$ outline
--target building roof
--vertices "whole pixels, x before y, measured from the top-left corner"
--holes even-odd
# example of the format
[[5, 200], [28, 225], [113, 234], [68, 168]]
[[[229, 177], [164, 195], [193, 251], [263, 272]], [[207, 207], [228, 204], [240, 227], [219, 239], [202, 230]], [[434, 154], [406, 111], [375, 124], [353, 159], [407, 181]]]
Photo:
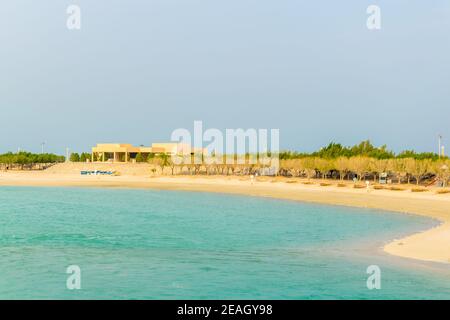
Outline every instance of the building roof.
[[[189, 144], [181, 143], [171, 142], [169, 143], [153, 143], [151, 147], [146, 146], [142, 147], [136, 147], [130, 144], [116, 143], [100, 143], [92, 148], [92, 152], [97, 153], [110, 153], [119, 152], [126, 153], [124, 152], [133, 153], [158, 153], [181, 154], [188, 154], [193, 152], [198, 149], [192, 148]], [[206, 149], [202, 149], [202, 153], [206, 151]]]

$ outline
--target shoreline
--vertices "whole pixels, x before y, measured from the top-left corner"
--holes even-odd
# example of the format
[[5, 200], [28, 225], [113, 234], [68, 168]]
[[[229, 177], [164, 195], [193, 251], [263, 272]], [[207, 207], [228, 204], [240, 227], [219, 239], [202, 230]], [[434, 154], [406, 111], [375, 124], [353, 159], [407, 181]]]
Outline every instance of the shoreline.
[[260, 177], [252, 184], [249, 177], [229, 176], [164, 176], [152, 177], [139, 175], [117, 176], [84, 176], [72, 174], [48, 173], [44, 171], [36, 172], [0, 172], [0, 186], [72, 187], [131, 188], [209, 192], [246, 195], [323, 204], [376, 209], [401, 213], [414, 214], [438, 220], [440, 224], [434, 228], [399, 239], [395, 239], [383, 247], [384, 252], [394, 256], [433, 262], [450, 263], [450, 194], [440, 195], [428, 193], [414, 193], [407, 191], [373, 190], [367, 193], [366, 189], [340, 188], [334, 185], [322, 186], [315, 184], [302, 184], [300, 179], [276, 179], [268, 177]]

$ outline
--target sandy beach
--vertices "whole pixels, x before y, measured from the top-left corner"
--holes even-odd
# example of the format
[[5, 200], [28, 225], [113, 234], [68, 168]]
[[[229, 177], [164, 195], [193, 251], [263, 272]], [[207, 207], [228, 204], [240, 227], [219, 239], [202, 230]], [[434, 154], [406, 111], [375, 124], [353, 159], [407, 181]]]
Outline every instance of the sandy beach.
[[264, 177], [260, 177], [252, 183], [248, 177], [202, 176], [163, 176], [137, 175], [105, 176], [82, 176], [73, 172], [63, 173], [57, 171], [26, 171], [0, 172], [0, 186], [34, 186], [95, 187], [142, 188], [212, 192], [238, 194], [335, 205], [380, 209], [402, 213], [416, 214], [439, 220], [441, 224], [433, 229], [401, 239], [395, 239], [384, 247], [385, 252], [400, 257], [445, 263], [450, 263], [450, 194], [436, 194], [432, 192], [413, 193], [409, 190], [402, 191], [380, 190], [353, 189], [350, 183], [347, 187], [338, 187], [336, 181], [327, 186], [320, 186], [320, 181], [316, 181], [312, 184], [305, 184], [304, 180]]

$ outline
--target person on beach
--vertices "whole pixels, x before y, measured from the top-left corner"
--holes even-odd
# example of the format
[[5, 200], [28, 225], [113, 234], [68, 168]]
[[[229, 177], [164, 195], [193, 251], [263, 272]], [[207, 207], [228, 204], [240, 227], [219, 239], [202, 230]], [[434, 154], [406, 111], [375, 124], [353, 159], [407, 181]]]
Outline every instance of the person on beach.
[[366, 181], [366, 188], [367, 192], [370, 192], [370, 181]]

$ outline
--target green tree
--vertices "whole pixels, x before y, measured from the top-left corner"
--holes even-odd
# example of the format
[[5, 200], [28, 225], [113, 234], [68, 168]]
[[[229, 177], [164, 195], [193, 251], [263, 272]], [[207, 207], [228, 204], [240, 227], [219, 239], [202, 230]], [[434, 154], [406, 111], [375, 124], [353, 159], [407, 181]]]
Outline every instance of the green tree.
[[71, 153], [70, 158], [70, 162], [80, 162], [80, 155], [77, 153]]
[[165, 153], [161, 153], [156, 157], [155, 158], [157, 164], [161, 169], [161, 174], [165, 173], [164, 172], [164, 168], [168, 166], [169, 166], [170, 162], [170, 157], [169, 155]]
[[144, 162], [144, 159], [141, 153], [138, 153], [136, 156], [136, 161], [137, 163], [141, 163]]
[[82, 154], [81, 152], [80, 158], [80, 162], [86, 162], [91, 160], [91, 154], [89, 153], [83, 152]]

